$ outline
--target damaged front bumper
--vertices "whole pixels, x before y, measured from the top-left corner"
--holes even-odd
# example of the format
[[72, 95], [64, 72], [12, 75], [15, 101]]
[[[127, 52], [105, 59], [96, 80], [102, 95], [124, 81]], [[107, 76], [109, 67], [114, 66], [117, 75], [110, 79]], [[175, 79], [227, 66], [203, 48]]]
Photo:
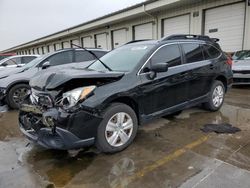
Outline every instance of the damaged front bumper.
[[85, 111], [81, 110], [74, 112], [68, 113], [59, 108], [53, 108], [43, 111], [37, 107], [32, 105], [23, 104], [20, 109], [19, 118], [19, 123], [20, 129], [29, 139], [46, 148], [55, 149], [67, 150], [72, 149], [76, 149], [93, 145], [94, 144], [98, 126], [102, 119], [95, 115]]

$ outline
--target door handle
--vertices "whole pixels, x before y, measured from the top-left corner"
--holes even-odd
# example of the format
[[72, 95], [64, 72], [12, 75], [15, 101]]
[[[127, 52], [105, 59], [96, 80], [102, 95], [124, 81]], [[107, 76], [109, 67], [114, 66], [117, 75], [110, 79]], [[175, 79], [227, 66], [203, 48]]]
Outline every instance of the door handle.
[[210, 69], [214, 69], [215, 67], [215, 65], [211, 64], [210, 63], [210, 67], [209, 65]]

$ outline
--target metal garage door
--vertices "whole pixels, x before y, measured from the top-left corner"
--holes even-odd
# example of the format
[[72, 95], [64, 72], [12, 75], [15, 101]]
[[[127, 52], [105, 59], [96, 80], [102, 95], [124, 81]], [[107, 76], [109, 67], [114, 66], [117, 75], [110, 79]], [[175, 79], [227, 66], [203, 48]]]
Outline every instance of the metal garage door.
[[38, 50], [40, 55], [42, 55], [43, 54], [42, 47], [39, 47]]
[[97, 48], [108, 49], [107, 40], [107, 35], [108, 34], [105, 33], [101, 34], [95, 35], [96, 42], [96, 46]]
[[153, 39], [153, 24], [151, 23], [146, 23], [148, 24], [137, 25], [139, 26], [134, 26], [134, 40], [150, 39]]
[[116, 30], [112, 32], [113, 48], [116, 48], [126, 43], [127, 41], [127, 33], [126, 29], [119, 29], [121, 30]]
[[47, 50], [45, 46], [42, 47], [43, 54], [46, 54], [47, 52]]
[[[80, 45], [79, 39], [73, 39], [72, 41], [71, 39], [71, 44], [74, 44], [78, 46]], [[71, 47], [74, 48], [79, 48], [77, 47], [72, 45]]]
[[62, 43], [64, 50], [66, 48], [70, 48], [70, 43], [67, 41], [66, 41]]
[[169, 36], [175, 34], [190, 34], [190, 14], [186, 15], [171, 18], [165, 19], [163, 21], [163, 35], [165, 36]]
[[54, 52], [54, 46], [53, 45], [49, 45], [49, 52]]
[[81, 39], [83, 48], [84, 47], [93, 47], [93, 45], [91, 44], [93, 44], [91, 40], [92, 37], [88, 36], [89, 37], [82, 37]]
[[61, 49], [61, 45], [59, 43], [55, 43], [57, 44], [54, 44], [55, 48], [55, 50], [57, 50]]
[[244, 3], [236, 3], [238, 4], [229, 5], [212, 9], [206, 10], [205, 15], [205, 34], [210, 36], [211, 37], [219, 38], [220, 40], [220, 44], [223, 50], [227, 52], [231, 52], [239, 50], [243, 49], [242, 48], [243, 41], [244, 19], [244, 14], [245, 10]]

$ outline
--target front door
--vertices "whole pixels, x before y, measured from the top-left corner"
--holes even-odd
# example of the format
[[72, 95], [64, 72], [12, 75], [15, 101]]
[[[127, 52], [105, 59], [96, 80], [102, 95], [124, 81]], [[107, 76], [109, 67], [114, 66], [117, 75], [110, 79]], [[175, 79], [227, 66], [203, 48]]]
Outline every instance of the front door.
[[[172, 45], [167, 45], [160, 47], [148, 62], [139, 75], [142, 83], [140, 87], [142, 93], [142, 97], [140, 99], [140, 103], [142, 104], [144, 111], [144, 115], [157, 114], [165, 113], [163, 112], [169, 108], [181, 104], [187, 101], [187, 88], [186, 77], [188, 76], [185, 71], [182, 67], [182, 59], [179, 44], [170, 44]], [[155, 78], [150, 77], [150, 66], [159, 63], [168, 63], [170, 69], [166, 72], [160, 73], [156, 73]]]

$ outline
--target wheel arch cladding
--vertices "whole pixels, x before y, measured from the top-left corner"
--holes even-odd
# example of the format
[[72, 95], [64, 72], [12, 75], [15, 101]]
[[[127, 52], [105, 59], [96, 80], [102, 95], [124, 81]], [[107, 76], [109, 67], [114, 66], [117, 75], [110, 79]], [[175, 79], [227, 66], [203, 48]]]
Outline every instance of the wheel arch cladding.
[[10, 89], [17, 85], [21, 84], [25, 84], [29, 85], [29, 81], [22, 80], [20, 81], [11, 83], [7, 88], [7, 94], [10, 90]]
[[221, 76], [216, 77], [215, 81], [216, 80], [221, 81], [223, 84], [225, 88], [225, 92], [226, 92], [228, 88], [227, 87], [227, 80], [225, 76], [219, 75]]
[[140, 124], [140, 114], [138, 104], [135, 100], [130, 97], [119, 97], [117, 98], [112, 100], [110, 103], [116, 103], [116, 102], [125, 104], [129, 106], [133, 109], [136, 114], [139, 126]]

